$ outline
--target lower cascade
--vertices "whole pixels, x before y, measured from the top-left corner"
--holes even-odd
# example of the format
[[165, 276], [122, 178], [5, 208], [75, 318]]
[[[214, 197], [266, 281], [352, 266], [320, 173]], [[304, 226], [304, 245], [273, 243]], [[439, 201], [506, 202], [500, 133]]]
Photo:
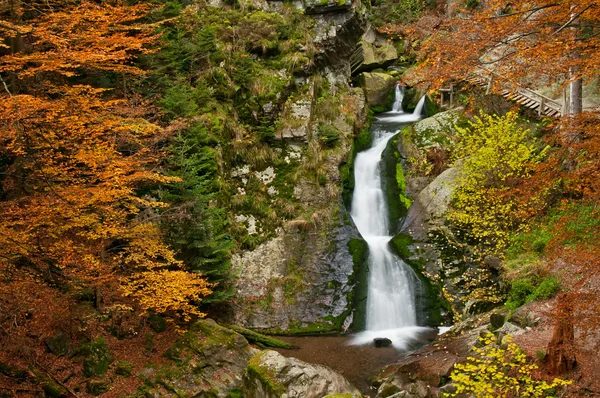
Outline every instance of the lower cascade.
[[[401, 108], [394, 107], [392, 111], [385, 114], [372, 126], [372, 147], [357, 154], [354, 167], [355, 181], [351, 215], [359, 231], [369, 246], [369, 271], [367, 301], [366, 330], [354, 337], [353, 344], [370, 344], [375, 339], [388, 338], [397, 349], [406, 350], [419, 341], [422, 333], [432, 329], [417, 326], [417, 314], [414, 291], [420, 287], [420, 282], [411, 267], [390, 251], [389, 242], [392, 238], [389, 227], [387, 206], [382, 184], [381, 169], [382, 154], [389, 140], [398, 133], [400, 126], [420, 120], [424, 101], [423, 97], [413, 113], [404, 113]], [[403, 90], [396, 87], [396, 104]]]

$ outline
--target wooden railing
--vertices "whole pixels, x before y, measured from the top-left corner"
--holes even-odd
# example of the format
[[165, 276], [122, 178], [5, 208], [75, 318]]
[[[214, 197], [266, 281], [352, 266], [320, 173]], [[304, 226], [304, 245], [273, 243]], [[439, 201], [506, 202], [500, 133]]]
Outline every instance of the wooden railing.
[[486, 93], [490, 93], [494, 84], [499, 84], [502, 90], [501, 93], [505, 98], [516, 102], [522, 106], [532, 109], [537, 109], [540, 116], [543, 115], [553, 117], [560, 117], [568, 113], [568, 102], [565, 97], [564, 105], [553, 99], [540, 94], [533, 90], [523, 87], [519, 84], [493, 71], [482, 68], [473, 72], [466, 80], [473, 84], [486, 87]]

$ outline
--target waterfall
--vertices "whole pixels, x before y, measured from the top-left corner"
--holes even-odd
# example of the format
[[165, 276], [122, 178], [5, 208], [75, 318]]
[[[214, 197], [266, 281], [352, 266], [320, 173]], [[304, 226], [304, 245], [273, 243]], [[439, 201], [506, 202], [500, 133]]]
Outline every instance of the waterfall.
[[404, 113], [403, 111], [402, 104], [404, 92], [404, 87], [398, 83], [397, 83], [395, 87], [395, 98], [391, 113]]
[[420, 118], [422, 115], [423, 110], [425, 103], [426, 97], [425, 95], [421, 97], [421, 98], [417, 104], [413, 112], [413, 115], [417, 116]]
[[[357, 154], [354, 167], [355, 185], [352, 204], [351, 215], [359, 231], [369, 246], [369, 271], [367, 300], [366, 331], [355, 336], [353, 344], [367, 344], [377, 337], [385, 337], [390, 339], [395, 347], [401, 349], [408, 349], [412, 343], [418, 340], [420, 332], [430, 329], [417, 326], [417, 316], [414, 290], [419, 287], [420, 283], [413, 270], [390, 250], [389, 243], [392, 238], [388, 220], [388, 212], [381, 175], [381, 162], [382, 154], [388, 142], [397, 132], [402, 123], [408, 122], [403, 118], [392, 117], [381, 119], [372, 126], [372, 147]], [[409, 121], [417, 121], [421, 113], [404, 115], [412, 117]], [[396, 101], [402, 93], [396, 86]], [[419, 102], [421, 110], [424, 98]], [[393, 125], [389, 124], [391, 118], [395, 121]]]
[[[396, 89], [395, 99], [392, 111], [381, 114], [378, 120], [382, 122], [389, 123], [413, 123], [419, 121], [422, 117], [423, 109], [425, 105], [425, 101], [426, 97], [422, 96], [412, 113], [405, 113], [402, 109], [403, 88], [398, 85], [397, 84]], [[399, 110], [397, 110], [397, 106], [399, 106]]]

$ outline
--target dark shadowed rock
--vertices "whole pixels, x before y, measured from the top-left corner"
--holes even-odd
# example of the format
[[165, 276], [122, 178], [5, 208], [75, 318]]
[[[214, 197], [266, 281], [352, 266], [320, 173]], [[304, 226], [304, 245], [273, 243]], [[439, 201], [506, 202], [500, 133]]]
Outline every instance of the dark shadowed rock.
[[392, 341], [390, 339], [386, 338], [376, 338], [373, 340], [374, 342], [375, 347], [388, 347], [392, 345]]
[[46, 341], [46, 345], [48, 349], [48, 351], [57, 356], [61, 356], [66, 355], [72, 352], [72, 344], [70, 340], [67, 335], [61, 332], [51, 337]]
[[494, 330], [496, 330], [502, 327], [506, 321], [506, 314], [500, 313], [493, 313], [490, 317], [490, 322], [493, 329]]

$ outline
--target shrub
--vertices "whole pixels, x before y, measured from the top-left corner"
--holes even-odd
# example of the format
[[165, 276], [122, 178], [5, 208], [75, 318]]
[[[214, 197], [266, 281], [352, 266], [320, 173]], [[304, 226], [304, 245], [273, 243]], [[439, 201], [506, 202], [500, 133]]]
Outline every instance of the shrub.
[[466, 363], [456, 365], [451, 375], [452, 382], [456, 387], [456, 392], [444, 395], [448, 397], [468, 396], [472, 394], [479, 398], [506, 397], [510, 396], [529, 397], [548, 397], [555, 396], [557, 388], [571, 384], [572, 382], [556, 378], [551, 382], [536, 379], [532, 373], [539, 367], [528, 362], [525, 354], [517, 345], [513, 343], [510, 335], [505, 336], [501, 343], [492, 333], [479, 338], [482, 348], [474, 347], [475, 356], [468, 357]]
[[537, 300], [543, 300], [553, 298], [561, 287], [558, 279], [552, 276], [548, 276], [540, 282], [540, 278], [533, 277], [521, 279], [517, 279], [511, 282], [511, 289], [508, 295], [508, 299], [506, 305], [509, 308], [514, 310], [526, 303]]
[[510, 112], [503, 116], [495, 116], [483, 114], [473, 120], [466, 128], [456, 127], [460, 140], [455, 149], [455, 157], [464, 159], [460, 183], [456, 189], [451, 204], [451, 209], [448, 213], [448, 219], [461, 229], [468, 232], [469, 236], [486, 251], [499, 254], [508, 245], [510, 233], [520, 227], [521, 219], [515, 216], [517, 209], [523, 206], [511, 191], [512, 181], [529, 176], [532, 164], [537, 160], [536, 151], [529, 131], [519, 126], [516, 113]]
[[333, 147], [339, 140], [339, 133], [337, 129], [333, 126], [329, 124], [321, 124], [318, 128], [318, 136], [320, 141], [324, 146], [329, 147]]
[[549, 299], [553, 297], [560, 291], [561, 287], [560, 283], [558, 279], [554, 277], [548, 277], [538, 285], [534, 292], [534, 299]]

